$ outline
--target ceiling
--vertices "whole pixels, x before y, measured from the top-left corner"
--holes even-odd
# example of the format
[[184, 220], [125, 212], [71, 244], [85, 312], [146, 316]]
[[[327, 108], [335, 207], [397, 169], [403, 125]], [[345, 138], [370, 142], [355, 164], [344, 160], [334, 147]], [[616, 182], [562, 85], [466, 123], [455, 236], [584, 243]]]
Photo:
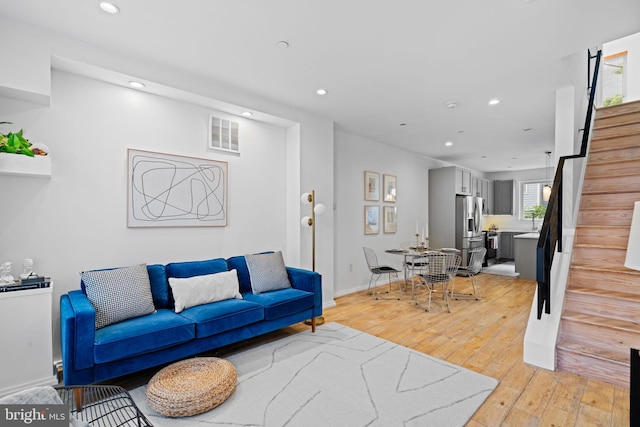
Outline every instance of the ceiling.
[[[586, 69], [586, 49], [640, 31], [640, 0], [455, 0], [443, 1], [401, 0], [113, 0], [121, 12], [112, 16], [100, 11], [97, 0], [0, 0], [0, 14], [124, 55], [149, 61], [170, 69], [204, 78], [335, 120], [336, 128], [380, 142], [482, 172], [545, 168], [545, 151], [553, 150], [555, 90], [571, 84], [563, 70], [562, 58], [584, 51]], [[316, 95], [317, 88], [327, 89], [328, 95]], [[491, 98], [501, 99], [498, 105], [488, 106]], [[282, 49], [277, 42], [286, 41], [290, 47]], [[447, 102], [457, 102], [457, 108], [447, 108]]]

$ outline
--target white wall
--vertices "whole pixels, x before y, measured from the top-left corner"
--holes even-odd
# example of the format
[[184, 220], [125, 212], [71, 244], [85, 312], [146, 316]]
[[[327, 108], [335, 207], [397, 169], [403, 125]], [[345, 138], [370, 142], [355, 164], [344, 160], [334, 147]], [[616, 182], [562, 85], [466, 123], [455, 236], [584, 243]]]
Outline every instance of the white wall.
[[[315, 188], [326, 205], [333, 206], [333, 121], [180, 71], [123, 57], [25, 25], [19, 25], [0, 16], [0, 51], [15, 42], [15, 34], [20, 33], [20, 49], [15, 49], [13, 61], [45, 68], [47, 76], [52, 74], [49, 65], [51, 54], [98, 69], [110, 70], [198, 95], [226, 105], [230, 103], [280, 118], [295, 125], [288, 129], [218, 112], [221, 117], [231, 117], [241, 123], [241, 156], [224, 154], [205, 149], [208, 112], [216, 112], [203, 106], [149, 94], [55, 70], [51, 79], [51, 106], [45, 107], [2, 97], [12, 91], [0, 90], [0, 121], [15, 122], [10, 129], [23, 128], [31, 141], [47, 143], [51, 149], [53, 176], [51, 180], [6, 176], [0, 176], [0, 197], [4, 208], [0, 214], [0, 262], [12, 261], [17, 276], [22, 258], [33, 257], [37, 273], [51, 276], [55, 282], [54, 305], [54, 360], [60, 357], [58, 299], [61, 294], [79, 287], [78, 271], [141, 262], [164, 262], [222, 257], [269, 249], [284, 251], [288, 264], [308, 268], [311, 250], [304, 235], [299, 231], [300, 189]], [[126, 147], [229, 161], [229, 226], [221, 228], [186, 228], [132, 229], [126, 228]], [[333, 304], [333, 216], [330, 212], [321, 220], [324, 233], [318, 241], [317, 271], [323, 275], [323, 301], [325, 306]], [[20, 81], [0, 67], [0, 87], [47, 93], [49, 80], [41, 73], [24, 73], [27, 83]]]
[[[338, 130], [335, 133], [335, 191], [336, 201], [334, 261], [335, 265], [335, 295], [340, 296], [368, 287], [370, 276], [361, 247], [366, 246], [376, 250], [380, 262], [400, 268], [403, 260], [400, 256], [387, 254], [383, 250], [399, 247], [400, 243], [415, 239], [415, 227], [418, 220], [420, 231], [427, 227], [428, 197], [428, 169], [444, 166], [441, 162], [396, 149], [380, 143]], [[372, 202], [364, 202], [364, 171], [380, 172], [381, 181], [383, 173], [397, 176], [398, 195], [396, 203]], [[376, 205], [380, 207], [382, 221], [382, 206], [398, 206], [398, 233], [385, 234], [381, 231], [376, 235], [364, 235], [364, 209], [364, 205]]]
[[[50, 145], [53, 168], [52, 180], [3, 176], [0, 197], [6, 204], [0, 216], [3, 225], [0, 252], [0, 260], [13, 262], [17, 274], [23, 257], [34, 258], [36, 272], [52, 276], [55, 282], [54, 317], [58, 320], [57, 302], [61, 294], [79, 287], [78, 273], [83, 270], [141, 263], [162, 263], [223, 257], [266, 250], [283, 250], [286, 259], [286, 130], [238, 117], [231, 117], [219, 112], [212, 113], [240, 122], [241, 156], [206, 149], [207, 109], [61, 72], [54, 72], [52, 76], [53, 106], [14, 114], [2, 111], [3, 119], [27, 130], [27, 137]], [[128, 147], [225, 161], [229, 163], [229, 219], [227, 227], [152, 228], [126, 228], [127, 152]]]

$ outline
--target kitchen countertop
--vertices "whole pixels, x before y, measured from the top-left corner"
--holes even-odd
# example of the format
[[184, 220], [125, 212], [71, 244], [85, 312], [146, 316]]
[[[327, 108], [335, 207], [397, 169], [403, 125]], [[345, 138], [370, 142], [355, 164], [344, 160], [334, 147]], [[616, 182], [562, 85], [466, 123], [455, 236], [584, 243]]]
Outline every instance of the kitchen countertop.
[[540, 233], [536, 232], [530, 232], [523, 234], [515, 235], [514, 238], [529, 239], [535, 239], [535, 240], [539, 239]]

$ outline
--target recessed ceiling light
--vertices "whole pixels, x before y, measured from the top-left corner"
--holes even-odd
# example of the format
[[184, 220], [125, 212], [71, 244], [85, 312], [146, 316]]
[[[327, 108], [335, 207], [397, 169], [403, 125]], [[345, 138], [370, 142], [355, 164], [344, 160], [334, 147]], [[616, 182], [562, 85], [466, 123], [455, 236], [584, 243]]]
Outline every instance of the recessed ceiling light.
[[449, 109], [454, 109], [458, 107], [458, 102], [452, 101], [445, 103], [445, 106]]
[[253, 115], [254, 114], [250, 111], [243, 111], [241, 114], [242, 116], [249, 117]]
[[315, 92], [319, 95], [325, 95], [329, 92], [325, 89], [321, 89], [323, 88], [319, 89]]
[[452, 146], [453, 144], [454, 143], [450, 141], [446, 141], [448, 142], [445, 142], [445, 146]]
[[500, 103], [500, 100], [495, 98], [489, 101], [489, 105], [496, 105]]
[[457, 132], [458, 134], [462, 134], [466, 131], [462, 130], [458, 130]]
[[406, 126], [406, 123], [400, 123], [400, 126]]
[[137, 81], [129, 81], [129, 83], [128, 83], [131, 87], [138, 88], [144, 88], [145, 86], [146, 85], [142, 83]]
[[115, 4], [108, 2], [101, 2], [100, 1], [99, 6], [104, 12], [111, 14], [115, 14], [119, 13], [119, 9]]
[[532, 128], [527, 128], [523, 129], [523, 132], [528, 132], [532, 130]]
[[289, 43], [287, 41], [281, 40], [276, 43], [276, 46], [282, 49], [287, 49], [289, 47]]

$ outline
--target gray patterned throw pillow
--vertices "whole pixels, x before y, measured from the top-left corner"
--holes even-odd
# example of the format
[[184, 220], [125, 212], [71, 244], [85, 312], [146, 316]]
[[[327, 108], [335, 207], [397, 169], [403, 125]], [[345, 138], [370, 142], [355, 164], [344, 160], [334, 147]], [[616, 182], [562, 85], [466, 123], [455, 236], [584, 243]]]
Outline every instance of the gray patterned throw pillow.
[[245, 258], [249, 272], [252, 291], [255, 294], [276, 290], [283, 289], [291, 287], [288, 277], [282, 254], [279, 250], [278, 252], [272, 253], [250, 255], [246, 255]]
[[86, 294], [96, 311], [96, 329], [128, 319], [153, 313], [155, 309], [152, 298], [150, 282], [147, 269], [145, 264], [105, 270], [98, 270], [82, 272], [81, 277], [85, 287]]

